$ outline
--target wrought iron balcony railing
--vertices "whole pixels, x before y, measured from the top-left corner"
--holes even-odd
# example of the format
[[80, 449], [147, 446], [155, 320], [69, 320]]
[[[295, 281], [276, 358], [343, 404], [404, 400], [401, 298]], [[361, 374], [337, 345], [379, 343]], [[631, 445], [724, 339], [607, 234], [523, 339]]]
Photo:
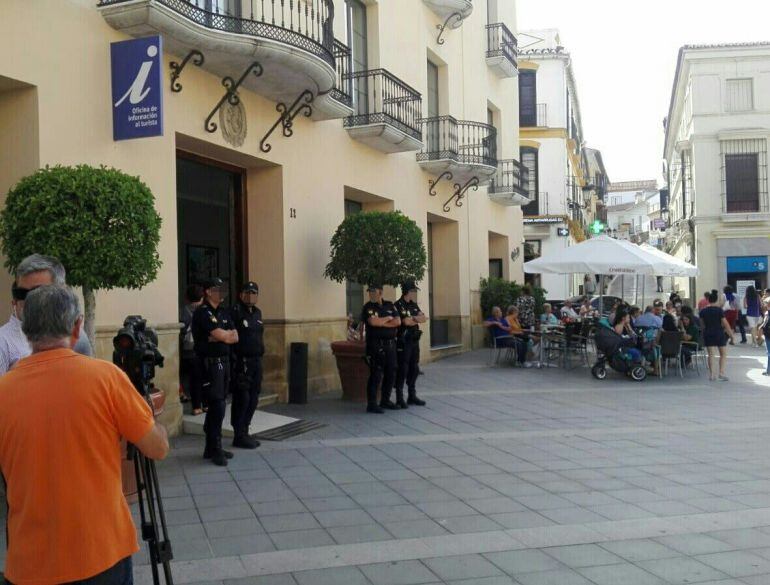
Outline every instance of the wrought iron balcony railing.
[[335, 39], [333, 56], [335, 61], [336, 77], [335, 87], [331, 91], [331, 95], [334, 99], [343, 104], [352, 107], [353, 103], [353, 83], [349, 73], [351, 66], [351, 50], [343, 43]]
[[537, 103], [534, 108], [520, 108], [520, 127], [548, 127], [548, 112], [546, 103]]
[[[291, 45], [315, 55], [326, 61], [329, 65], [334, 66], [334, 40], [333, 29], [334, 9], [333, 0], [249, 0], [229, 2], [222, 0], [151, 0], [167, 7], [199, 25], [214, 30], [249, 35]], [[125, 3], [132, 0], [99, 0], [98, 7]]]
[[522, 212], [525, 217], [549, 215], [549, 197], [548, 192], [537, 192], [539, 193], [529, 192], [530, 203], [522, 207]]
[[389, 124], [417, 140], [422, 140], [419, 121], [421, 109], [421, 94], [385, 69], [377, 69], [352, 73], [348, 76], [352, 81], [355, 114], [346, 118], [343, 125], [348, 128], [374, 124]]
[[505, 24], [500, 23], [486, 25], [487, 37], [487, 51], [486, 56], [489, 58], [503, 56], [515, 67], [517, 66], [517, 41], [515, 37]]
[[422, 122], [424, 146], [422, 151], [417, 154], [417, 162], [422, 162], [449, 159], [464, 165], [483, 165], [493, 167], [497, 167], [497, 130], [489, 124], [470, 121], [459, 121], [449, 115], [429, 118], [422, 118]]
[[501, 194], [516, 193], [526, 196], [530, 195], [527, 188], [529, 174], [529, 170], [518, 161], [513, 159], [499, 161], [496, 174], [493, 177], [488, 189], [488, 194]]

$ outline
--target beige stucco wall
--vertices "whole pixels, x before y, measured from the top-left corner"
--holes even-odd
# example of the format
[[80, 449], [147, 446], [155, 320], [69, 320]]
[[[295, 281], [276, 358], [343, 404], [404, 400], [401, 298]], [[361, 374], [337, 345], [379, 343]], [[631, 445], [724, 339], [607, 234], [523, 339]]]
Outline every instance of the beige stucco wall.
[[[101, 330], [97, 345], [101, 356], [109, 358], [111, 334], [128, 314], [142, 314], [152, 324], [168, 324], [177, 321], [176, 150], [180, 149], [246, 168], [249, 278], [260, 283], [260, 302], [267, 325], [266, 392], [285, 396], [288, 343], [306, 340], [310, 345], [310, 380], [312, 393], [335, 391], [340, 387], [329, 348], [330, 341], [344, 338], [345, 286], [325, 280], [321, 274], [328, 259], [330, 236], [343, 218], [346, 187], [378, 197], [377, 207], [401, 210], [414, 219], [426, 233], [429, 214], [452, 222], [446, 236], [451, 248], [442, 254], [438, 271], [450, 286], [440, 294], [444, 316], [451, 317], [464, 347], [471, 347], [470, 317], [474, 313], [479, 279], [487, 276], [490, 230], [508, 240], [508, 250], [496, 249], [493, 254], [507, 259], [506, 273], [521, 282], [523, 253], [513, 262], [509, 253], [522, 242], [521, 209], [501, 206], [488, 200], [485, 188], [470, 192], [462, 205], [444, 213], [442, 206], [452, 193], [452, 185], [443, 181], [435, 198], [428, 195], [429, 174], [422, 171], [413, 152], [386, 155], [349, 137], [340, 120], [319, 122], [297, 117], [292, 139], [273, 134], [270, 154], [261, 154], [258, 142], [277, 117], [274, 103], [248, 90], [240, 93], [247, 114], [248, 134], [242, 147], [232, 149], [219, 133], [206, 133], [203, 121], [222, 95], [221, 74], [240, 74], [232, 70], [216, 75], [190, 65], [182, 73], [183, 92], [170, 93], [167, 67], [164, 71], [165, 134], [161, 137], [117, 142], [112, 141], [109, 43], [128, 38], [110, 27], [96, 8], [96, 0], [5, 0], [0, 10], [0, 76], [29, 85], [12, 92], [0, 82], [0, 193], [40, 164], [108, 164], [140, 177], [152, 189], [163, 220], [160, 249], [163, 265], [156, 281], [140, 291], [116, 290], [97, 294], [97, 324]], [[518, 80], [496, 78], [485, 63], [486, 13], [480, 5], [459, 29], [445, 31], [445, 45], [436, 44], [438, 17], [418, 0], [370, 1], [370, 69], [381, 65], [425, 95], [427, 89], [426, 62], [429, 56], [442, 66], [442, 114], [485, 123], [487, 107], [494, 108], [499, 135], [499, 159], [518, 158]], [[168, 363], [157, 381], [171, 399], [176, 391], [176, 334], [164, 327], [160, 335]], [[499, 18], [515, 31], [515, 2], [501, 2], [498, 7]], [[432, 359], [429, 336], [423, 335], [423, 360]], [[428, 283], [422, 282], [421, 303], [427, 313]], [[335, 24], [336, 35], [344, 40], [344, 26], [340, 18]], [[335, 0], [338, 15], [343, 14], [343, 0]], [[166, 63], [181, 56], [165, 54], [162, 62]], [[7, 149], [12, 139], [24, 148]]]

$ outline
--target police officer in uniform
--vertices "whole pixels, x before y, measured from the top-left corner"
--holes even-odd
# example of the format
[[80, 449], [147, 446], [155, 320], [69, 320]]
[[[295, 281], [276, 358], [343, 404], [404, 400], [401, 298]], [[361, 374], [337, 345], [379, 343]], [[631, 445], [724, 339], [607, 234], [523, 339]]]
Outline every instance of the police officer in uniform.
[[232, 453], [222, 449], [222, 424], [225, 416], [226, 396], [230, 378], [230, 347], [239, 341], [238, 333], [234, 328], [229, 311], [222, 306], [224, 282], [219, 278], [213, 278], [204, 283], [204, 299], [193, 315], [192, 328], [195, 351], [203, 378], [202, 388], [204, 397], [208, 402], [208, 410], [204, 424], [206, 443], [203, 456], [219, 466], [227, 466], [227, 459], [232, 458]]
[[[413, 281], [408, 281], [402, 284], [402, 296], [395, 304], [401, 320], [401, 326], [399, 330], [397, 346], [397, 362], [398, 366], [395, 386], [396, 392], [396, 404], [404, 409], [408, 408], [407, 404], [423, 406], [427, 403], [423, 400], [419, 399], [416, 394], [416, 382], [419, 371], [420, 348], [419, 343], [422, 333], [418, 325], [426, 322], [427, 318], [416, 303], [415, 297], [419, 289]], [[404, 402], [403, 388], [406, 381], [408, 391], [408, 400]]]
[[[393, 410], [398, 408], [390, 399], [396, 373], [396, 339], [401, 320], [393, 303], [383, 300], [383, 291], [381, 283], [368, 286], [370, 301], [363, 306], [361, 321], [365, 323], [366, 337], [366, 354], [370, 372], [367, 384], [367, 413], [383, 413], [385, 409]], [[378, 407], [377, 401], [377, 391], [382, 381], [381, 399]]]
[[263, 337], [264, 329], [261, 310], [256, 306], [259, 289], [255, 282], [249, 281], [243, 285], [239, 296], [239, 300], [231, 310], [232, 319], [239, 338], [238, 342], [234, 347], [234, 382], [232, 386], [233, 396], [231, 414], [231, 423], [234, 430], [233, 446], [248, 449], [256, 449], [260, 443], [249, 435], [249, 427], [258, 403], [262, 380], [262, 357], [264, 353], [264, 344]]

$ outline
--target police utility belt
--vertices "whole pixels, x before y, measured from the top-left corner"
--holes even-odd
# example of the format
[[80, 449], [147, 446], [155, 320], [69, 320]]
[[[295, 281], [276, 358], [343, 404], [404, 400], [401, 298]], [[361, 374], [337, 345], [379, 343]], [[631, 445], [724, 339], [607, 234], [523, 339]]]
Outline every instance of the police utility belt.
[[402, 336], [403, 341], [415, 342], [420, 340], [422, 336], [423, 332], [419, 328], [416, 327], [412, 328], [406, 328], [403, 333]]
[[375, 338], [370, 340], [373, 346], [378, 347], [383, 347], [394, 346], [396, 342], [396, 338]]
[[229, 357], [227, 356], [209, 357], [211, 356], [201, 356], [207, 366], [211, 364], [225, 364], [229, 363]]

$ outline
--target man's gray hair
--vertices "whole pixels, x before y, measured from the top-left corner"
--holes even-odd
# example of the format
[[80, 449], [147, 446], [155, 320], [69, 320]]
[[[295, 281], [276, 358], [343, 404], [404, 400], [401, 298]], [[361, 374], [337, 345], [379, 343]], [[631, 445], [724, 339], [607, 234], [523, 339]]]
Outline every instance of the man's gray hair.
[[49, 271], [52, 277], [54, 284], [63, 285], [66, 283], [66, 272], [64, 267], [60, 261], [55, 257], [38, 254], [33, 254], [23, 259], [17, 266], [15, 274], [17, 281], [20, 278], [36, 272], [45, 271]]
[[79, 300], [73, 290], [69, 287], [57, 284], [52, 284], [39, 287], [33, 290], [27, 295], [23, 312], [22, 330], [30, 344], [36, 346], [55, 345], [63, 339], [70, 337], [76, 322], [81, 315]]

